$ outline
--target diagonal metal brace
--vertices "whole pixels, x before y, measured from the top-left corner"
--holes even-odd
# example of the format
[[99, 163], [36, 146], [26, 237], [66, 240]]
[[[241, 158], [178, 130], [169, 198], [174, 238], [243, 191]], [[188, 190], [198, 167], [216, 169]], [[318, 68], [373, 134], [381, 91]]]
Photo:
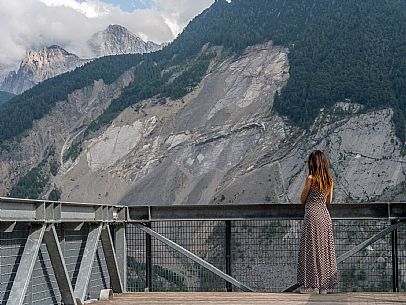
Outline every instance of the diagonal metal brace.
[[217, 275], [226, 281], [234, 285], [240, 289], [244, 291], [250, 292], [254, 292], [254, 290], [229, 275], [228, 275], [213, 265], [209, 263], [193, 253], [167, 238], [153, 230], [149, 228], [144, 225], [137, 223], [133, 224], [139, 229], [145, 232], [175, 250], [189, 258], [203, 267]]
[[[377, 233], [368, 239], [364, 241], [350, 250], [346, 252], [337, 258], [337, 264], [341, 263], [342, 262], [348, 258], [354, 255], [368, 246], [372, 244], [398, 228], [399, 227], [406, 223], [406, 221], [404, 220], [403, 220], [391, 225], [383, 230]], [[296, 284], [290, 286], [283, 290], [282, 292], [292, 292], [300, 287], [300, 285], [296, 283]]]
[[110, 278], [111, 283], [111, 287], [114, 293], [123, 293], [123, 286], [118, 265], [115, 251], [111, 235], [109, 226], [107, 225], [103, 227], [101, 234], [101, 240], [103, 249]]
[[76, 299], [74, 297], [72, 286], [69, 277], [58, 238], [55, 227], [52, 223], [47, 229], [44, 234], [44, 239], [47, 247], [51, 262], [58, 285], [60, 292], [63, 304], [70, 305], [77, 305]]
[[22, 305], [24, 301], [27, 291], [28, 286], [30, 281], [36, 259], [37, 259], [39, 250], [41, 245], [45, 230], [45, 225], [35, 225], [35, 224], [31, 226], [27, 240], [18, 267], [9, 296], [7, 303], [9, 305]]
[[95, 226], [90, 227], [84, 251], [82, 260], [80, 264], [80, 267], [74, 291], [74, 296], [82, 302], [86, 301], [85, 300], [87, 291], [93, 265], [95, 258], [96, 252], [102, 229], [102, 225]]

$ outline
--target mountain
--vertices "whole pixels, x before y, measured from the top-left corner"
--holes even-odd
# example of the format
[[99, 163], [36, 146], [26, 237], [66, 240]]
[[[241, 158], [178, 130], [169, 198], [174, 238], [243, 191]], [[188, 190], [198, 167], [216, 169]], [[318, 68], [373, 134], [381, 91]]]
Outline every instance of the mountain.
[[0, 64], [0, 84], [1, 84], [9, 72], [15, 70], [15, 69], [16, 68], [11, 65], [4, 64]]
[[[83, 65], [93, 59], [81, 59], [76, 55], [68, 52], [59, 46], [55, 45], [43, 48], [39, 51], [29, 51], [23, 59], [18, 70], [14, 71], [8, 72], [0, 86], [0, 90], [19, 94], [47, 79], [73, 70], [78, 67]], [[110, 25], [106, 30], [96, 33], [89, 39], [88, 43], [94, 55], [93, 58], [112, 55], [146, 53], [156, 51], [165, 46], [165, 44], [159, 45], [151, 41], [145, 42], [137, 36], [129, 31], [124, 27], [117, 25]]]
[[1, 90], [19, 94], [31, 88], [37, 84], [47, 79], [72, 70], [84, 64], [89, 60], [84, 60], [73, 54], [68, 52], [59, 46], [54, 45], [49, 47], [45, 47], [39, 51], [31, 51], [27, 52], [21, 63], [17, 72], [13, 71], [7, 75], [0, 87]]
[[405, 154], [405, 105], [406, 64], [404, 60], [406, 21], [406, 3], [402, 1], [336, 1], [308, 0], [288, 1], [266, 0], [218, 0], [209, 8], [193, 19], [177, 39], [162, 50], [153, 53], [102, 57], [69, 73], [47, 80], [0, 106], [0, 176], [3, 181], [0, 192], [18, 197], [61, 198], [66, 200], [136, 204], [161, 204], [259, 202], [282, 203], [297, 202], [307, 173], [306, 158], [312, 149], [322, 149], [328, 154], [335, 182], [334, 202], [351, 202], [385, 200], [405, 200], [406, 159]]
[[157, 51], [163, 47], [151, 41], [145, 42], [126, 28], [119, 25], [110, 25], [104, 30], [96, 33], [89, 39], [88, 43], [95, 57], [98, 57], [110, 55], [146, 53]]
[[0, 91], [0, 104], [4, 103], [10, 100], [14, 95], [14, 94], [8, 92]]

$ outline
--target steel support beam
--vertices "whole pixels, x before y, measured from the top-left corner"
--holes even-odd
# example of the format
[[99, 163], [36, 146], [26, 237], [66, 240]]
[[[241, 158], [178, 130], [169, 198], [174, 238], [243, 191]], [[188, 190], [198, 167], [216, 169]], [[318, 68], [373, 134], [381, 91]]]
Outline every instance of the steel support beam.
[[[146, 284], [145, 282], [146, 291], [152, 292], [152, 244], [151, 235], [147, 232], [145, 232], [145, 242], [146, 262]], [[148, 223], [144, 225], [150, 229], [151, 227], [151, 223]]]
[[101, 234], [101, 238], [102, 244], [103, 249], [110, 278], [111, 286], [114, 293], [123, 293], [123, 287], [118, 265], [115, 251], [111, 235], [109, 226], [105, 225], [102, 230]]
[[102, 225], [95, 225], [90, 226], [85, 248], [83, 254], [82, 260], [80, 264], [80, 268], [78, 273], [77, 280], [74, 291], [74, 296], [82, 302], [86, 301], [85, 300], [92, 269], [95, 258], [96, 252], [102, 229]]
[[[226, 266], [226, 274], [230, 275], [231, 277], [231, 222], [230, 220], [226, 220], [225, 223], [225, 238]], [[232, 286], [230, 282], [226, 282], [226, 286], [227, 292], [232, 292]]]
[[[213, 205], [187, 205], [165, 206], [129, 206], [129, 222], [135, 222], [144, 223], [148, 221], [167, 221], [190, 220], [235, 220], [268, 219], [301, 220], [304, 215], [304, 206], [300, 204], [272, 204], [256, 203], [254, 204], [235, 204]], [[332, 219], [406, 219], [406, 205], [403, 203], [361, 203], [359, 204], [332, 204], [327, 206]]]
[[115, 245], [115, 249], [117, 261], [123, 288], [123, 292], [127, 292], [127, 249], [126, 230], [126, 226], [124, 225], [116, 225], [115, 227], [114, 225]]
[[240, 282], [234, 278], [228, 275], [219, 269], [201, 258], [178, 244], [172, 241], [160, 234], [142, 224], [135, 224], [136, 227], [152, 236], [165, 244], [175, 250], [197, 263], [201, 266], [212, 272], [220, 277], [226, 281], [234, 285], [243, 291], [254, 292], [253, 289]]
[[74, 296], [72, 287], [67, 270], [65, 263], [57, 234], [54, 225], [50, 225], [47, 229], [44, 234], [44, 238], [48, 251], [50, 259], [54, 272], [58, 285], [62, 300], [63, 304], [70, 305], [77, 305], [76, 300]]
[[[346, 252], [337, 258], [337, 264], [338, 264], [344, 261], [348, 258], [354, 255], [368, 246], [392, 232], [402, 225], [405, 224], [405, 221], [401, 221], [393, 224], [381, 231], [377, 233], [368, 239], [364, 241], [350, 250]], [[283, 290], [282, 292], [292, 292], [301, 286], [296, 283], [296, 284], [290, 286]]]
[[15, 222], [0, 222], [0, 232], [9, 233], [11, 233], [14, 229], [17, 223], [17, 222], [13, 221]]
[[31, 226], [29, 233], [18, 267], [10, 293], [7, 304], [10, 305], [22, 305], [24, 301], [29, 283], [30, 283], [32, 273], [36, 259], [37, 259], [39, 250], [41, 245], [45, 230], [45, 225], [37, 225], [35, 224]]
[[[169, 220], [237, 220], [260, 219], [302, 219], [304, 211], [303, 206], [299, 204], [279, 204], [265, 203], [210, 205], [187, 205], [173, 206], [161, 205], [139, 206], [128, 206], [71, 202], [57, 202], [45, 200], [37, 200], [0, 197], [0, 221], [35, 222], [88, 222], [92, 223], [97, 222], [101, 223], [112, 222], [118, 223], [128, 222], [139, 222]], [[401, 202], [380, 203], [338, 204], [328, 205], [332, 219], [406, 219], [406, 204]]]
[[[392, 264], [392, 276], [393, 292], [399, 292], [399, 272], [398, 251], [398, 230], [396, 229], [391, 232], [391, 243]], [[397, 220], [393, 220], [391, 221], [392, 225], [397, 223]]]

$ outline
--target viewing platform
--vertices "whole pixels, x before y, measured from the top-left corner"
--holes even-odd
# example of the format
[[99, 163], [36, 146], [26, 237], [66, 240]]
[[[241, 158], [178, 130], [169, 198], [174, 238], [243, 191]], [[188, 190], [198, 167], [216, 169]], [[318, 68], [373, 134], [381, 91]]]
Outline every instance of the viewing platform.
[[298, 249], [304, 209], [302, 205], [247, 204], [168, 206], [128, 206], [0, 198], [0, 300], [7, 305], [38, 304], [78, 304], [98, 299], [102, 290], [110, 289], [116, 294], [111, 301], [100, 301], [96, 304], [323, 304], [406, 304], [406, 203], [333, 204], [328, 206], [332, 218], [340, 283], [327, 295], [302, 295], [295, 284]]

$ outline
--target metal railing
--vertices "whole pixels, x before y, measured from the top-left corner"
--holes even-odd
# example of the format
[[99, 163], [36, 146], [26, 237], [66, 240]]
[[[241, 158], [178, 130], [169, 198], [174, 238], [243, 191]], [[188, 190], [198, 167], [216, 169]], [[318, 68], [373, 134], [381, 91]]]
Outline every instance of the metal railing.
[[[91, 298], [98, 298], [101, 289], [111, 288], [115, 292], [136, 291], [295, 291], [297, 253], [304, 209], [299, 205], [252, 204], [192, 206], [130, 206], [43, 201], [0, 198], [0, 304], [77, 304]], [[340, 281], [336, 291], [406, 291], [406, 203], [332, 204], [329, 208], [333, 222]]]
[[[234, 290], [255, 291], [295, 291], [297, 254], [304, 210], [302, 205], [238, 204], [236, 205], [180, 206], [141, 206], [129, 208], [129, 221], [127, 227], [128, 259], [128, 291], [230, 291]], [[332, 217], [340, 281], [335, 291], [406, 291], [406, 225], [406, 203], [367, 203], [365, 204], [344, 204], [328, 206]], [[213, 266], [205, 266], [194, 257], [181, 252], [182, 248], [190, 251]], [[213, 267], [222, 270], [223, 274], [214, 275]], [[177, 244], [168, 243], [163, 237]], [[231, 276], [234, 282], [225, 276]]]

